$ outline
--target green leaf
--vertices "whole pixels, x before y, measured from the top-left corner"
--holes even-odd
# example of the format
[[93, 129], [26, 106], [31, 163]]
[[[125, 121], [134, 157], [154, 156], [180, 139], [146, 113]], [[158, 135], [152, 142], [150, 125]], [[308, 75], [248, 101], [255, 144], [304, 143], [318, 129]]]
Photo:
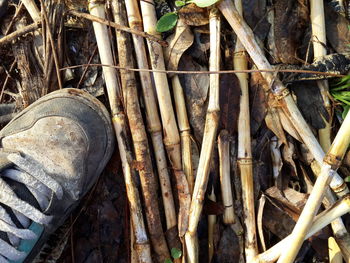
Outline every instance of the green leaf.
[[178, 19], [178, 16], [176, 12], [171, 12], [162, 16], [158, 21], [156, 25], [156, 31], [159, 32], [165, 32], [170, 30], [175, 27], [176, 24]]
[[182, 255], [182, 251], [176, 248], [172, 248], [171, 251], [171, 256], [175, 259], [177, 259], [181, 257]]
[[175, 1], [175, 6], [177, 7], [181, 7], [185, 5], [187, 3], [184, 1]]
[[204, 8], [212, 5], [219, 1], [220, 0], [191, 0], [186, 3], [193, 3], [197, 5], [199, 7]]
[[171, 259], [167, 259], [163, 262], [166, 263], [173, 263]]
[[[344, 107], [343, 105], [344, 110], [342, 114], [342, 116], [343, 120], [344, 120], [349, 111], [350, 107], [349, 105], [345, 105]], [[350, 181], [350, 180], [348, 181], [349, 183]]]

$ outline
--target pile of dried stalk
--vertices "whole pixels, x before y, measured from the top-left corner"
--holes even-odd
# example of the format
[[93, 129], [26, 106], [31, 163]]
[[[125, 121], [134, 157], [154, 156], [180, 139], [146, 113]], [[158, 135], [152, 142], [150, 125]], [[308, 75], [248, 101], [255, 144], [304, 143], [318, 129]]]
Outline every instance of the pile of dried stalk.
[[[0, 80], [2, 87], [0, 98], [4, 102], [16, 101], [18, 107], [24, 107], [52, 90], [68, 86], [82, 88], [91, 92], [96, 96], [106, 95], [115, 132], [125, 186], [129, 213], [129, 237], [122, 241], [130, 243], [128, 253], [130, 262], [295, 262], [350, 262], [350, 236], [347, 228], [348, 220], [342, 216], [350, 211], [349, 189], [343, 178], [350, 175], [348, 147], [350, 140], [350, 115], [343, 120], [335, 112], [336, 103], [329, 94], [329, 79], [349, 71], [348, 45], [350, 41], [348, 30], [349, 21], [346, 15], [346, 1], [286, 0], [263, 1], [243, 0], [221, 0], [205, 9], [189, 3], [178, 11], [179, 19], [174, 30], [162, 35], [155, 30], [160, 13], [168, 8], [167, 1], [147, 0], [135, 0], [45, 1], [23, 0], [19, 3], [10, 0], [11, 7], [2, 24]], [[74, 43], [80, 35], [95, 38], [97, 43], [86, 48], [88, 57], [79, 58]], [[6, 122], [13, 115], [3, 114], [1, 122]], [[337, 2], [337, 10], [330, 2]]]

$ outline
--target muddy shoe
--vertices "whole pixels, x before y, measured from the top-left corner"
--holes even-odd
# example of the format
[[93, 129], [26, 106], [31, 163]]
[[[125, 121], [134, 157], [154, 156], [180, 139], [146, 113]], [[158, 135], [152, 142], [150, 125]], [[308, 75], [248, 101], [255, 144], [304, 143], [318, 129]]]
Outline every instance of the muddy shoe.
[[110, 157], [113, 149], [113, 132], [108, 112], [100, 102], [87, 93], [74, 89], [63, 89], [43, 97], [16, 116], [9, 124], [0, 131], [1, 148], [0, 155], [0, 262], [30, 262], [40, 250], [50, 233], [60, 226], [97, 179]]

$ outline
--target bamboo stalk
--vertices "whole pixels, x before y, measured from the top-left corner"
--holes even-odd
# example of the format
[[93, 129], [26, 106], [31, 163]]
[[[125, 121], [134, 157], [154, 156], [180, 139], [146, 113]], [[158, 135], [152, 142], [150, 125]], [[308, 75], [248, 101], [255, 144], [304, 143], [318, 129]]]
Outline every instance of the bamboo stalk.
[[[120, 70], [122, 90], [123, 90], [124, 102], [132, 137], [136, 159], [139, 164], [139, 172], [142, 190], [143, 198], [145, 205], [147, 223], [151, 241], [159, 262], [163, 262], [170, 257], [169, 251], [165, 239], [162, 229], [161, 220], [159, 212], [157, 192], [156, 179], [153, 171], [146, 131], [144, 126], [138, 99], [136, 84], [135, 73], [130, 71]], [[119, 63], [120, 67], [134, 67], [131, 40], [125, 32], [117, 31], [116, 33]], [[124, 7], [125, 3], [117, 0], [111, 2], [115, 22], [123, 26], [127, 23]]]
[[230, 174], [231, 176], [230, 165], [230, 140], [229, 135], [227, 130], [222, 130], [218, 137], [218, 146], [220, 169], [220, 179], [222, 199], [223, 205], [225, 209], [223, 215], [223, 220], [224, 224], [229, 225], [234, 232], [237, 236], [240, 250], [239, 262], [244, 262], [244, 241], [243, 234], [244, 232], [239, 220], [237, 220], [234, 210], [234, 203], [232, 189], [231, 181]]
[[321, 170], [321, 174], [317, 179], [305, 206], [291, 234], [288, 249], [282, 254], [278, 261], [278, 262], [283, 263], [293, 262], [306, 236], [308, 228], [311, 226], [313, 219], [317, 212], [320, 206], [326, 189], [335, 172], [339, 167], [349, 145], [350, 141], [350, 115], [347, 115], [338, 132], [326, 156], [325, 156]]
[[[325, 155], [321, 147], [307, 124], [296, 106], [294, 101], [291, 95], [278, 79], [270, 72], [262, 72], [263, 76], [279, 101], [286, 115], [294, 125], [299, 134], [319, 165], [322, 164], [323, 158]], [[234, 30], [252, 59], [258, 68], [271, 70], [272, 68], [256, 42], [252, 31], [239, 14], [231, 0], [223, 0], [217, 5], [231, 26]], [[349, 235], [340, 217], [333, 222], [332, 223], [332, 227], [343, 253], [343, 256], [350, 260], [350, 256]], [[342, 196], [349, 192], [349, 191], [343, 179], [336, 173], [330, 184], [331, 188], [338, 196]], [[328, 204], [333, 204], [335, 200], [332, 194], [327, 190], [326, 197]]]
[[226, 130], [222, 130], [219, 135], [218, 140], [218, 147], [220, 167], [220, 177], [221, 189], [223, 205], [225, 208], [223, 215], [223, 222], [226, 224], [234, 224], [236, 220], [234, 210], [234, 205], [232, 190], [230, 174], [230, 150], [229, 135]]
[[[301, 114], [288, 90], [272, 72], [261, 72], [268, 84], [272, 89], [276, 99], [280, 100], [283, 110], [295, 127], [305, 144], [313, 155], [316, 161], [321, 165], [325, 154], [311, 130]], [[272, 70], [272, 67], [265, 57], [263, 52], [256, 42], [252, 31], [239, 14], [231, 0], [223, 0], [217, 5], [235, 32], [248, 53], [258, 68], [259, 69], [264, 70], [262, 69]], [[341, 177], [337, 173], [330, 185], [334, 192], [339, 196], [345, 195], [349, 190]]]
[[[216, 215], [208, 215], [208, 262], [210, 263], [213, 257], [214, 253], [214, 232], [216, 221]], [[212, 186], [211, 192], [208, 199], [215, 202], [216, 200], [216, 196], [214, 190], [214, 189]]]
[[36, 22], [41, 22], [41, 18], [40, 11], [34, 1], [35, 0], [22, 0], [22, 2], [27, 10], [29, 14], [35, 23]]
[[[245, 234], [245, 251], [246, 261], [249, 262], [258, 254], [256, 232], [255, 210], [254, 199], [253, 167], [251, 146], [250, 129], [249, 91], [248, 88], [248, 73], [237, 73], [236, 75], [239, 81], [241, 91], [240, 102], [240, 110], [238, 120], [238, 163], [241, 177], [243, 202], [244, 223], [246, 227]], [[234, 69], [239, 70], [244, 70], [248, 69], [248, 63], [245, 50], [241, 42], [237, 40], [235, 51], [233, 58], [234, 62]], [[241, 0], [235, 0], [235, 5], [238, 11], [238, 13], [242, 15], [243, 11]]]
[[[309, 238], [336, 219], [345, 214], [350, 213], [350, 195], [346, 195], [332, 206], [318, 215], [313, 222], [312, 226], [309, 229], [305, 238]], [[267, 263], [271, 263], [276, 261], [280, 255], [281, 252], [287, 248], [288, 248], [288, 244], [291, 236], [290, 235], [285, 238], [266, 251], [260, 254], [255, 258], [254, 262]]]
[[[164, 135], [164, 142], [175, 177], [176, 181], [178, 198], [180, 206], [178, 218], [178, 224], [179, 236], [183, 238], [188, 226], [188, 217], [191, 197], [189, 191], [188, 183], [182, 169], [180, 143], [180, 138], [176, 122], [170, 94], [168, 82], [166, 74], [158, 72], [153, 72], [154, 80], [163, 127]], [[159, 38], [161, 36], [155, 31], [157, 20], [153, 0], [140, 1], [141, 8], [141, 12], [143, 20], [144, 31]], [[165, 70], [165, 65], [162, 47], [157, 42], [152, 42], [147, 39], [147, 43], [151, 64], [153, 70]], [[136, 2], [136, 0], [130, 0]]]
[[134, 250], [135, 236], [133, 228], [132, 220], [130, 217], [130, 233], [129, 231], [130, 235], [130, 263], [138, 263], [137, 253], [135, 249]]
[[194, 185], [195, 177], [194, 177], [192, 161], [192, 155], [191, 138], [190, 127], [188, 119], [187, 114], [184, 95], [183, 91], [178, 75], [175, 75], [171, 78], [172, 82], [173, 93], [175, 102], [176, 112], [181, 138], [182, 162], [183, 166], [183, 170], [186, 176], [189, 186], [189, 191], [192, 196]]
[[[170, 247], [177, 247], [177, 228], [176, 230], [177, 222], [175, 208], [168, 169], [163, 142], [162, 128], [159, 116], [156, 99], [152, 83], [150, 72], [140, 72], [140, 76], [143, 95], [146, 111], [148, 130], [150, 132], [156, 159], [157, 167], [161, 189], [166, 218], [167, 232], [168, 242]], [[149, 69], [149, 68], [144, 39], [140, 36], [132, 34], [137, 63], [139, 69]], [[125, 1], [128, 16], [129, 26], [133, 29], [140, 31], [143, 31], [141, 16], [136, 1]]]
[[[310, 0], [310, 8], [311, 20], [313, 39], [313, 43], [314, 59], [317, 59], [326, 55], [327, 53], [325, 46], [326, 46], [326, 31], [325, 26], [324, 5], [323, 1]], [[326, 127], [319, 130], [319, 136], [320, 144], [325, 152], [328, 150], [331, 144], [331, 121], [325, 121]], [[327, 80], [318, 80], [317, 83], [319, 87], [325, 106], [330, 116], [331, 105], [329, 99], [329, 89]]]
[[[117, 95], [119, 88], [115, 69], [110, 67], [103, 67], [103, 72], [106, 83], [107, 91], [110, 105], [112, 112], [112, 121], [115, 129], [118, 146], [121, 159], [124, 178], [126, 186], [126, 190], [129, 204], [132, 223], [135, 236], [135, 249], [137, 253], [139, 263], [152, 263], [150, 247], [144, 223], [139, 195], [137, 188], [133, 179], [135, 176], [134, 172], [131, 167], [133, 157], [130, 151], [131, 147], [130, 142], [128, 139], [126, 118], [122, 110], [122, 103]], [[113, 65], [112, 53], [108, 36], [108, 32], [106, 26], [98, 23], [93, 23], [95, 33], [101, 61], [104, 64]], [[89, 2], [89, 11], [95, 15], [104, 18], [104, 4], [100, 3], [95, 3]]]
[[[204, 196], [207, 186], [210, 168], [210, 163], [218, 126], [220, 110], [219, 103], [219, 74], [210, 74], [210, 83], [209, 100], [202, 144], [199, 161], [194, 190], [193, 193], [189, 217], [189, 225], [188, 230], [185, 236], [188, 258], [188, 262], [198, 262], [198, 249], [196, 243], [196, 233], [200, 216], [203, 206]], [[219, 13], [215, 7], [210, 10], [209, 26], [210, 30], [210, 51], [209, 66], [210, 70], [217, 71], [220, 67], [220, 27], [221, 25]]]
[[339, 247], [337, 244], [336, 240], [332, 237], [329, 237], [328, 240], [329, 258], [329, 262], [332, 263], [343, 263], [343, 259], [340, 248]]

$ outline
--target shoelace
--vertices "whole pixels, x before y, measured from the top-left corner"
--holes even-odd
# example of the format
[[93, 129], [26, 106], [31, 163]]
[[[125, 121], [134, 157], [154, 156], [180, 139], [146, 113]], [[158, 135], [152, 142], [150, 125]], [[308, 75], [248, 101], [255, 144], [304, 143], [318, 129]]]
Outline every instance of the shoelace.
[[[47, 225], [51, 220], [51, 216], [46, 215], [24, 200], [20, 199], [6, 182], [1, 177], [6, 177], [25, 185], [35, 198], [43, 212], [48, 206], [52, 193], [54, 193], [58, 199], [62, 198], [63, 193], [62, 186], [45, 172], [41, 164], [33, 160], [23, 157], [19, 154], [9, 154], [8, 158], [15, 166], [9, 169], [5, 169], [1, 174], [0, 180], [0, 231], [6, 232], [9, 240], [10, 244], [0, 238], [0, 263], [8, 262], [8, 260], [17, 261], [24, 259], [26, 257], [26, 253], [15, 248], [20, 244], [21, 240], [37, 239], [37, 235], [31, 230], [27, 229], [32, 221], [42, 225]], [[1, 204], [3, 204], [11, 208], [14, 214], [24, 228], [18, 228]]]

